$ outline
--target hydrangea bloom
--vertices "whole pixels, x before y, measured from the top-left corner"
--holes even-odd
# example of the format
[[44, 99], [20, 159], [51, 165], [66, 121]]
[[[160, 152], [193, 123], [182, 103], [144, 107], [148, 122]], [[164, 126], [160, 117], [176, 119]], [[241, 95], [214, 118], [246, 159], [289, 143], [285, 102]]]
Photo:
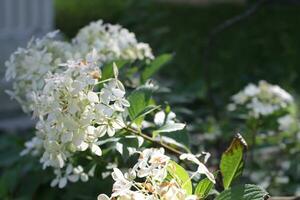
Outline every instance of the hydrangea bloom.
[[81, 29], [78, 34], [73, 40], [72, 44], [65, 42], [54, 40], [57, 32], [51, 32], [41, 39], [32, 40], [28, 44], [26, 48], [19, 48], [16, 52], [12, 54], [10, 58], [5, 64], [7, 68], [6, 75], [6, 81], [13, 81], [13, 90], [8, 92], [12, 98], [16, 99], [21, 105], [25, 112], [31, 112], [34, 108], [32, 92], [40, 91], [44, 86], [44, 81], [46, 74], [50, 73], [52, 74], [59, 70], [59, 64], [64, 63], [71, 59], [77, 58], [78, 59], [85, 58], [88, 53], [95, 49], [99, 55], [98, 60], [101, 64], [120, 59], [128, 60], [132, 61], [137, 60], [145, 60], [154, 58], [151, 49], [148, 44], [138, 42], [134, 34], [118, 25], [105, 24], [100, 20]]
[[[91, 153], [101, 157], [102, 151], [98, 144], [99, 139], [106, 135], [110, 137], [114, 136], [115, 132], [125, 126], [122, 115], [127, 107], [129, 107], [129, 103], [125, 98], [125, 90], [123, 85], [118, 79], [117, 67], [114, 65], [114, 77], [109, 79], [103, 80], [94, 74], [102, 74], [95, 63], [96, 57], [89, 55], [87, 61], [70, 61], [62, 66], [68, 68], [63, 72], [49, 75], [46, 79], [44, 89], [35, 95], [35, 109], [34, 113], [38, 118], [36, 137], [28, 143], [27, 148], [22, 152], [26, 153], [39, 151], [43, 154], [40, 160], [44, 168], [50, 166], [59, 170], [67, 165], [74, 154], [79, 151], [85, 151], [89, 149]], [[94, 87], [103, 84], [102, 89], [98, 92], [94, 91]], [[61, 172], [55, 174], [60, 178]]]
[[9, 60], [5, 64], [7, 68], [6, 75], [6, 81], [13, 81], [13, 91], [7, 91], [11, 97], [17, 100], [21, 105], [24, 111], [27, 112], [34, 110], [32, 92], [43, 89], [44, 83], [44, 78], [47, 73], [51, 73], [55, 72], [58, 68], [58, 64], [65, 62], [72, 57], [71, 48], [70, 44], [60, 41], [53, 40], [57, 32], [53, 32], [48, 34], [43, 38], [30, 41], [26, 48], [19, 48], [16, 52], [11, 55]]
[[[168, 172], [168, 166], [171, 159], [164, 154], [164, 149], [146, 149], [140, 153], [139, 151], [140, 156], [137, 163], [130, 169], [124, 175], [118, 168], [114, 168], [114, 173], [113, 171], [112, 176], [115, 182], [113, 185], [113, 189], [111, 197], [106, 196], [108, 195], [100, 194], [97, 200], [123, 199], [134, 200], [139, 200], [143, 199], [148, 200], [158, 200], [162, 199], [167, 200], [195, 200], [198, 198], [194, 195], [188, 195], [186, 192], [176, 180], [175, 178], [170, 178], [166, 179]], [[191, 154], [188, 156], [191, 157]]]
[[249, 116], [257, 118], [264, 116], [269, 116], [276, 112], [286, 108], [293, 103], [293, 97], [287, 92], [281, 88], [277, 85], [272, 85], [264, 81], [260, 81], [258, 85], [250, 84], [246, 86], [243, 90], [232, 96], [232, 103], [227, 106], [230, 111], [234, 111], [240, 108], [247, 110]]
[[78, 52], [78, 56], [85, 55], [93, 49], [96, 49], [98, 54], [100, 55], [99, 60], [104, 63], [119, 59], [130, 60], [137, 60], [154, 59], [151, 49], [149, 45], [145, 43], [139, 43], [136, 38], [134, 33], [130, 32], [126, 29], [121, 27], [120, 25], [104, 24], [102, 20], [98, 20], [100, 21], [93, 22], [89, 25], [81, 29], [77, 35], [73, 40], [74, 47]]

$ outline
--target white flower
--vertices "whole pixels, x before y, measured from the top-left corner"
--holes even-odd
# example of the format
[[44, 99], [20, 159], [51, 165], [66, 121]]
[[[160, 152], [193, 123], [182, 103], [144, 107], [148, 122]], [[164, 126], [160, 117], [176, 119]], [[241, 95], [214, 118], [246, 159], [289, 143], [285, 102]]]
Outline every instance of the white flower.
[[285, 109], [293, 103], [293, 97], [287, 92], [278, 86], [269, 84], [265, 81], [260, 81], [258, 85], [255, 85], [251, 83], [244, 88], [244, 89], [231, 97], [233, 102], [228, 105], [227, 109], [232, 112], [235, 111], [239, 111], [239, 108], [248, 110], [248, 116], [251, 117], [258, 118], [271, 115], [277, 111]]
[[256, 95], [260, 92], [260, 89], [255, 85], [251, 83], [249, 85], [248, 84], [244, 90], [245, 95], [248, 96], [252, 97]]
[[171, 200], [185, 200], [186, 198], [185, 190], [182, 189], [175, 180], [176, 179], [172, 179], [171, 181], [162, 187], [160, 188], [159, 193], [162, 198], [162, 199]]
[[39, 154], [42, 150], [43, 146], [43, 140], [41, 138], [37, 137], [33, 137], [33, 138], [25, 143], [25, 148], [20, 154], [21, 156], [26, 155], [30, 153], [35, 156]]
[[25, 112], [31, 112], [34, 108], [34, 96], [33, 92], [40, 91], [43, 87], [45, 83], [44, 80], [45, 76], [49, 73], [54, 73], [61, 70], [58, 65], [62, 62], [66, 62], [66, 60], [72, 57], [71, 49], [71, 45], [66, 42], [56, 41], [53, 38], [56, 32], [47, 34], [44, 38], [40, 39], [33, 40], [29, 42], [26, 48], [20, 48], [10, 56], [10, 59], [4, 64], [7, 68], [5, 77], [7, 81], [13, 81], [13, 90], [8, 92], [11, 97], [15, 99], [20, 103], [22, 107]]
[[293, 97], [287, 92], [278, 86], [277, 85], [273, 85], [275, 86], [271, 87], [272, 92], [278, 96], [279, 97], [280, 97], [287, 102], [291, 102], [293, 101]]
[[172, 111], [167, 114], [163, 111], [160, 111], [156, 113], [154, 117], [154, 123], [159, 126], [161, 126], [165, 124], [173, 124], [175, 123], [174, 119], [176, 118], [176, 114], [173, 112]]
[[89, 179], [88, 174], [85, 173], [82, 166], [80, 166], [74, 167], [70, 164], [69, 163], [65, 170], [59, 169], [55, 169], [54, 172], [55, 176], [56, 174], [56, 178], [52, 180], [51, 185], [51, 187], [55, 187], [57, 184], [59, 188], [64, 188], [67, 184], [68, 181], [72, 182], [76, 182], [80, 180], [84, 182], [85, 182]]
[[137, 60], [154, 59], [151, 49], [148, 44], [142, 43], [138, 43], [134, 33], [129, 32], [127, 29], [123, 28], [119, 25], [103, 24], [102, 20], [90, 23], [91, 24], [87, 26], [82, 28], [77, 35], [73, 40], [73, 45], [77, 52], [77, 56], [85, 55], [93, 49], [99, 54], [98, 60], [103, 63], [109, 62], [120, 59], [130, 60], [131, 61]]
[[99, 98], [97, 94], [95, 92], [89, 91], [87, 95], [88, 100], [92, 103], [98, 103], [99, 102]]
[[157, 180], [161, 180], [165, 178], [167, 174], [167, 170], [166, 169], [168, 162], [170, 159], [168, 156], [164, 155], [164, 150], [163, 148], [157, 149], [152, 148], [154, 149], [145, 149], [144, 151], [140, 152], [140, 156], [137, 163], [136, 164], [133, 168], [137, 172], [137, 176], [143, 178], [141, 177], [151, 176], [155, 179]]
[[198, 167], [196, 172], [201, 174], [205, 174], [209, 180], [213, 182], [214, 183], [215, 183], [215, 179], [213, 174], [210, 172], [209, 171], [207, 168], [195, 155], [191, 154], [182, 154], [180, 157], [181, 160], [188, 160], [196, 164]]
[[118, 168], [113, 168], [114, 172], [112, 174], [112, 178], [114, 179], [115, 183], [113, 185], [113, 190], [112, 197], [121, 196], [128, 194], [129, 191], [132, 186], [132, 182], [126, 179], [123, 174]]
[[283, 116], [279, 118], [278, 119], [277, 121], [279, 125], [279, 130], [284, 131], [288, 131], [291, 127], [294, 122], [295, 122], [294, 118], [290, 115], [287, 115]]
[[[125, 123], [123, 117], [123, 113], [129, 104], [125, 98], [125, 89], [123, 85], [117, 78], [118, 71], [115, 67], [115, 77], [107, 80], [100, 80], [106, 82], [109, 86], [105, 86], [98, 92], [93, 90], [98, 83], [98, 79], [94, 79], [90, 72], [96, 70], [93, 62], [89, 62], [69, 60], [68, 62], [62, 65], [67, 69], [64, 72], [48, 75], [46, 79], [44, 88], [36, 94], [34, 115], [39, 119], [36, 128], [36, 138], [26, 144], [27, 148], [21, 153], [24, 154], [31, 152], [38, 152], [43, 155], [39, 161], [43, 164], [43, 168], [50, 167], [57, 169], [61, 169], [69, 164], [76, 152], [90, 150], [91, 154], [102, 156], [102, 150], [98, 143], [99, 140], [106, 135], [110, 137], [114, 136], [117, 131], [125, 127]], [[80, 178], [83, 182], [88, 180], [88, 175], [84, 173], [80, 173]], [[57, 179], [53, 184], [60, 181], [65, 182], [64, 179]], [[104, 93], [109, 93], [109, 96], [105, 96]], [[122, 93], [120, 96], [118, 89]], [[118, 106], [113, 106], [119, 102]]]
[[[19, 102], [25, 112], [30, 112], [38, 121], [36, 127], [36, 136], [25, 144], [25, 148], [20, 155], [30, 154], [39, 156], [44, 169], [51, 166], [55, 171], [56, 176], [51, 185], [57, 185], [62, 189], [69, 181], [88, 180], [89, 175], [85, 173], [83, 166], [73, 167], [74, 162], [77, 152], [84, 151], [98, 156], [102, 156], [102, 150], [99, 142], [105, 137], [112, 137], [120, 130], [126, 126], [127, 108], [131, 105], [126, 98], [125, 88], [118, 78], [118, 66], [113, 65], [114, 76], [105, 80], [101, 79], [101, 67], [106, 63], [121, 59], [129, 61], [142, 60], [148, 61], [154, 57], [148, 44], [138, 42], [134, 34], [118, 25], [104, 24], [99, 20], [80, 30], [78, 34], [71, 43], [59, 41], [53, 39], [57, 32], [47, 34], [44, 38], [33, 40], [24, 48], [19, 48], [6, 63], [6, 79], [13, 82], [13, 90], [6, 92]], [[130, 194], [130, 196], [139, 196], [139, 194]], [[132, 147], [131, 152], [136, 152]]]
[[[182, 185], [177, 182], [177, 179], [173, 178], [167, 177], [167, 168], [170, 158], [164, 154], [164, 149], [153, 149], [146, 149], [141, 152], [137, 152], [141, 155], [140, 156], [137, 163], [135, 164], [133, 168], [129, 169], [127, 173], [123, 174], [119, 169], [115, 168], [112, 174], [112, 176], [115, 182], [113, 185], [113, 189], [111, 198], [104, 194], [98, 195], [98, 200], [118, 199], [119, 200], [187, 200], [196, 200], [198, 196], [194, 195], [188, 195]], [[191, 158], [192, 161], [195, 158], [189, 154], [186, 154], [182, 156], [186, 158]], [[196, 159], [195, 162], [197, 163], [201, 162]], [[165, 174], [162, 176], [158, 176], [158, 174]]]

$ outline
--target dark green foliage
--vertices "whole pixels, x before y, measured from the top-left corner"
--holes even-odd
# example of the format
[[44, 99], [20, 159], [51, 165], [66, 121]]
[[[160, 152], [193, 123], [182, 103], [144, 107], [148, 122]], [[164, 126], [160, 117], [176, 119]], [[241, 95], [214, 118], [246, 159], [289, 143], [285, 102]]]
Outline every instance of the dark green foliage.
[[260, 187], [255, 185], [245, 184], [246, 185], [241, 185], [230, 188], [222, 192], [216, 199], [217, 200], [263, 200], [267, 199], [268, 195], [268, 194], [265, 190]]

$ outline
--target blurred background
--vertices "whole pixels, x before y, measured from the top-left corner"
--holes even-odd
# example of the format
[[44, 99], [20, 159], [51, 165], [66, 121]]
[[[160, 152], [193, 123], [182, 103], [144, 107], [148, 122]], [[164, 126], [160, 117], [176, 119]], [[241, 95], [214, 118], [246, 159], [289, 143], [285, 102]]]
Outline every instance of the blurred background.
[[[238, 91], [250, 82], [256, 83], [260, 80], [265, 80], [271, 83], [277, 84], [290, 91], [296, 96], [300, 93], [300, 61], [299, 57], [300, 49], [300, 0], [170, 0], [35, 0], [0, 0], [0, 57], [1, 65], [0, 76], [4, 76], [4, 62], [13, 51], [19, 46], [24, 46], [32, 36], [40, 36], [52, 30], [59, 29], [62, 37], [70, 40], [75, 36], [79, 29], [93, 21], [101, 19], [108, 23], [118, 23], [135, 33], [139, 41], [149, 43], [155, 54], [170, 53], [174, 55], [172, 60], [157, 76], [160, 84], [170, 88], [172, 92], [166, 95], [170, 105], [177, 108], [177, 113], [184, 115], [187, 122], [192, 121], [200, 126], [191, 128], [194, 132], [203, 133], [201, 137], [191, 141], [194, 146], [201, 145], [203, 140], [207, 142], [197, 150], [211, 150], [216, 157], [220, 156], [220, 152], [225, 148], [224, 141], [227, 142], [236, 129], [234, 125], [230, 126], [221, 120], [231, 95]], [[34, 123], [26, 116], [22, 114], [20, 108], [4, 94], [4, 89], [9, 88], [9, 84], [1, 79], [0, 100], [0, 131], [14, 133], [30, 129]], [[280, 187], [280, 194], [293, 195], [299, 186], [297, 178], [289, 188], [283, 188], [279, 185], [273, 187], [273, 191]], [[11, 156], [21, 148], [19, 140], [19, 147], [14, 149]], [[222, 134], [222, 138], [215, 140]], [[220, 126], [224, 132], [221, 133]]]

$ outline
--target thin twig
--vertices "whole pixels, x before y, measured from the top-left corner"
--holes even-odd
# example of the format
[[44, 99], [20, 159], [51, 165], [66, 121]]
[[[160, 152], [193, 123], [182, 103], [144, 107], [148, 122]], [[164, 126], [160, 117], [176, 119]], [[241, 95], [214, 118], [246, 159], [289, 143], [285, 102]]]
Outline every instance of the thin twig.
[[212, 90], [212, 85], [211, 74], [209, 68], [209, 63], [211, 51], [214, 45], [215, 40], [218, 35], [219, 34], [225, 30], [247, 18], [254, 14], [259, 8], [269, 0], [257, 0], [254, 4], [250, 5], [249, 6], [244, 12], [226, 20], [221, 24], [217, 26], [210, 32], [206, 46], [204, 49], [202, 59], [202, 64], [204, 79], [206, 83], [206, 89], [209, 101], [213, 110], [214, 117], [218, 119], [218, 111], [215, 105], [215, 103]]
[[163, 147], [170, 152], [179, 155], [183, 154], [183, 152], [181, 152], [181, 151], [174, 148], [166, 144], [161, 141], [158, 141], [147, 135], [138, 130], [135, 129], [131, 127], [125, 127], [126, 130], [138, 136], [140, 136], [147, 140], [156, 144]]

